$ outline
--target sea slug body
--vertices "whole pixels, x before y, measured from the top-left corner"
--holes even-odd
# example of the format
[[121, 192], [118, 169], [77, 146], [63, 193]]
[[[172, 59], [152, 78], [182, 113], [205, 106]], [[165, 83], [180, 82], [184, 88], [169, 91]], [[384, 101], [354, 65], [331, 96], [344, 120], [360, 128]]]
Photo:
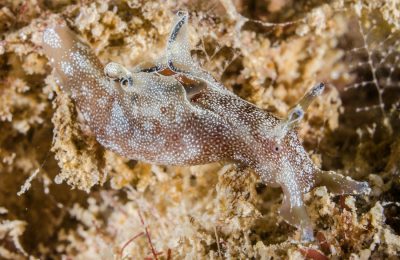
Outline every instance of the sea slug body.
[[241, 166], [252, 168], [266, 185], [281, 186], [285, 196], [279, 213], [287, 222], [301, 229], [302, 240], [313, 240], [312, 224], [307, 214], [303, 200], [303, 195], [316, 185], [325, 185], [336, 194], [354, 194], [367, 193], [369, 189], [366, 183], [352, 180], [334, 172], [321, 170], [313, 164], [297, 137], [296, 125], [313, 99], [322, 93], [325, 84], [320, 83], [313, 87], [288, 114], [287, 118], [280, 119], [262, 110], [232, 93], [205, 71], [192, 59], [187, 35], [188, 13], [178, 12], [168, 40], [165, 55], [153, 66], [145, 67], [141, 66], [128, 70], [121, 65], [113, 62], [104, 67], [88, 47], [84, 44], [66, 27], [61, 26], [46, 29], [43, 36], [43, 44], [44, 50], [62, 83], [63, 90], [70, 92], [72, 97], [98, 141], [105, 147], [125, 157], [157, 164], [170, 165], [195, 165], [221, 161], [231, 161]]

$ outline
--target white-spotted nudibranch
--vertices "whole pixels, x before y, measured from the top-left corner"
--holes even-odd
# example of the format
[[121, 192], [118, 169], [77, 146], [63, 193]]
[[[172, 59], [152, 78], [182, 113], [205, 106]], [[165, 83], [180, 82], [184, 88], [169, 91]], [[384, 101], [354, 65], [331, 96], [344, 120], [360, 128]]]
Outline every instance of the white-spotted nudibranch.
[[279, 119], [237, 96], [228, 90], [205, 71], [191, 58], [187, 34], [188, 13], [178, 12], [169, 37], [164, 56], [150, 66], [139, 65], [131, 70], [113, 62], [104, 67], [90, 49], [83, 43], [66, 27], [60, 26], [46, 29], [43, 36], [43, 44], [44, 50], [62, 83], [62, 89], [69, 92], [99, 142], [105, 147], [127, 158], [165, 165], [197, 165], [220, 161], [231, 161], [241, 166], [252, 168], [266, 185], [281, 186], [284, 193], [280, 214], [287, 222], [301, 229], [302, 240], [313, 240], [313, 229], [303, 201], [303, 195], [316, 185], [326, 185], [334, 194], [354, 194], [367, 193], [369, 189], [367, 183], [355, 181], [331, 171], [322, 171], [313, 164], [297, 137], [296, 126], [303, 116], [305, 111], [314, 98], [322, 93], [325, 84], [319, 83], [311, 89], [289, 113], [286, 119]]

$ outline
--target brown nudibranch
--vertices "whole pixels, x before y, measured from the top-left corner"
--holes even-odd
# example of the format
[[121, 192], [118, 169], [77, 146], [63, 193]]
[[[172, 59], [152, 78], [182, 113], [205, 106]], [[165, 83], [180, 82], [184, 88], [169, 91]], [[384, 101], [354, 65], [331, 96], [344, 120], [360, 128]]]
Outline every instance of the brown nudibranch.
[[283, 187], [284, 197], [280, 212], [281, 216], [289, 223], [301, 229], [302, 240], [313, 240], [313, 229], [303, 201], [303, 195], [316, 185], [326, 185], [334, 194], [354, 194], [367, 193], [369, 189], [367, 183], [355, 181], [331, 171], [323, 171], [314, 165], [298, 139], [296, 125], [313, 99], [322, 93], [325, 84], [319, 83], [309, 91], [289, 113], [286, 119], [279, 119], [235, 95], [218, 82], [192, 59], [187, 36], [188, 13], [178, 12], [170, 34], [164, 56], [151, 66], [140, 65], [130, 70], [119, 64], [113, 62], [104, 67], [88, 46], [84, 44], [66, 27], [61, 26], [46, 29], [43, 36], [43, 47], [62, 84], [62, 89], [69, 92], [100, 144], [109, 149], [127, 158], [165, 165], [197, 165], [220, 161], [231, 161], [243, 167], [249, 167], [257, 173], [265, 184]]

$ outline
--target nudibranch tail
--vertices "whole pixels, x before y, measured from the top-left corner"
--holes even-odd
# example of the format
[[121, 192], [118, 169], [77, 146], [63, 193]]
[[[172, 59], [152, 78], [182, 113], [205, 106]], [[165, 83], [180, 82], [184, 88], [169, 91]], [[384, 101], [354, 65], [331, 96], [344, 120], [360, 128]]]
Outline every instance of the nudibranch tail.
[[[44, 52], [48, 58], [53, 68], [55, 68], [58, 78], [63, 81], [66, 81], [68, 77], [74, 73], [74, 70], [70, 63], [64, 61], [65, 50], [71, 49], [75, 44], [76, 36], [72, 33], [64, 26], [58, 26], [54, 28], [48, 28], [44, 31], [43, 36], [43, 48]], [[69, 87], [62, 83], [61, 87], [67, 88]]]
[[82, 43], [72, 31], [65, 26], [57, 26], [53, 28], [47, 28], [43, 34], [43, 48], [46, 55], [49, 59], [51, 64], [55, 68], [59, 75], [63, 80], [67, 81], [73, 77], [78, 75], [85, 76], [91, 76], [100, 72], [102, 76], [102, 65], [96, 56], [89, 50], [87, 46]]
[[119, 90], [113, 81], [108, 80], [103, 71], [103, 67], [101, 63], [94, 53], [66, 26], [57, 26], [55, 27], [46, 29], [43, 34], [43, 47], [44, 51], [61, 82], [61, 88], [68, 91], [82, 113], [83, 117], [90, 125], [95, 134], [100, 135], [103, 131], [104, 124], [109, 120], [111, 107], [114, 99], [118, 94]]

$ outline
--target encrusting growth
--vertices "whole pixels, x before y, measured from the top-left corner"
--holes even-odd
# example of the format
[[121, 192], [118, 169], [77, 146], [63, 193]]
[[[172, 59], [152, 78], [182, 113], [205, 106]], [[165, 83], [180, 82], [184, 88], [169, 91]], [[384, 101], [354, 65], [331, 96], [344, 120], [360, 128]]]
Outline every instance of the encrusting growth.
[[164, 56], [151, 65], [139, 65], [131, 70], [113, 62], [103, 67], [97, 57], [66, 27], [47, 28], [43, 37], [44, 50], [62, 83], [62, 89], [71, 93], [73, 99], [99, 142], [105, 147], [125, 157], [157, 164], [170, 165], [195, 165], [221, 161], [231, 161], [241, 166], [253, 169], [265, 184], [282, 187], [284, 194], [283, 204], [280, 210], [281, 216], [289, 223], [301, 229], [302, 240], [313, 240], [313, 228], [303, 203], [303, 194], [316, 185], [325, 185], [335, 194], [357, 194], [369, 192], [367, 183], [355, 181], [333, 172], [322, 171], [314, 165], [297, 137], [296, 126], [303, 116], [305, 111], [314, 98], [322, 93], [325, 84], [320, 83], [313, 87], [289, 113], [286, 119], [279, 119], [235, 95], [218, 82], [192, 59], [187, 34], [188, 13], [178, 12], [169, 38]]

